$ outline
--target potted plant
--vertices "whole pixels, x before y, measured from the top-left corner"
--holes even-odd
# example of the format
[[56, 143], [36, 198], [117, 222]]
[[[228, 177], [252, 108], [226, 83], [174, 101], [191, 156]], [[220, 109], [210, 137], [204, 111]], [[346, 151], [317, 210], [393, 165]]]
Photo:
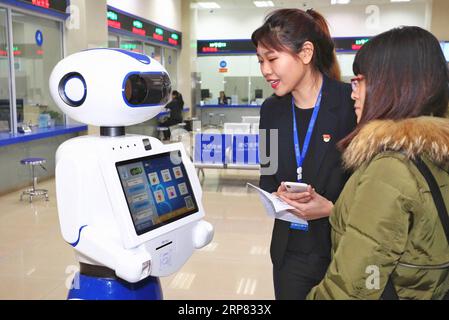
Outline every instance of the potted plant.
[[43, 114], [47, 114], [50, 116], [52, 124], [51, 126], [58, 125], [62, 125], [63, 123], [63, 118], [62, 114], [56, 111], [51, 110], [47, 110], [41, 113]]

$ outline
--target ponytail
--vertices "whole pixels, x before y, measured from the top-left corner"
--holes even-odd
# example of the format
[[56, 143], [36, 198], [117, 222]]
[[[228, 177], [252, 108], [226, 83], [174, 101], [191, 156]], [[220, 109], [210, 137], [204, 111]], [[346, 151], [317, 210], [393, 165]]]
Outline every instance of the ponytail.
[[330, 47], [328, 48], [332, 47], [332, 56], [329, 60], [330, 65], [327, 68], [329, 77], [339, 81], [341, 80], [341, 71], [337, 59], [335, 50], [335, 46], [330, 33], [327, 21], [321, 14], [316, 11], [312, 9], [309, 9], [305, 12], [310, 15], [313, 19], [317, 25], [319, 29], [323, 34], [322, 40], [328, 43], [324, 44]]

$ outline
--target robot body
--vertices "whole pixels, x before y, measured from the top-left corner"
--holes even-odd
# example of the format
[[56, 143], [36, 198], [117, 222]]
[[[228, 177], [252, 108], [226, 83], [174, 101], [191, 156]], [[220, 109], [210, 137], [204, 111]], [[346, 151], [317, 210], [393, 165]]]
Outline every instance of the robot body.
[[[201, 187], [193, 165], [180, 143], [166, 145], [152, 137], [137, 135], [120, 135], [116, 136], [84, 136], [68, 140], [58, 148], [56, 156], [56, 183], [57, 201], [60, 226], [63, 237], [74, 249], [81, 266], [78, 285], [69, 291], [69, 298], [84, 299], [162, 299], [160, 283], [157, 277], [170, 275], [180, 269], [196, 249], [206, 246], [213, 238], [213, 226], [203, 220], [204, 212], [201, 201], [202, 195]], [[146, 56], [117, 49], [94, 49], [71, 55], [57, 64], [50, 77], [50, 91], [54, 100], [66, 114], [78, 121], [107, 128], [114, 128], [142, 122], [158, 114], [166, 103], [171, 89], [168, 75], [159, 63]]]

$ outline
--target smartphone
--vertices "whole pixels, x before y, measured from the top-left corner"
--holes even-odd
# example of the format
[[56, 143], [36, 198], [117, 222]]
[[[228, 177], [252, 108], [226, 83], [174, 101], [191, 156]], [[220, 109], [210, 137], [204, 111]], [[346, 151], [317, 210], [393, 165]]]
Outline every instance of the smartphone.
[[308, 184], [295, 182], [284, 182], [284, 184], [288, 192], [298, 192], [298, 193], [302, 192], [306, 192], [308, 187]]

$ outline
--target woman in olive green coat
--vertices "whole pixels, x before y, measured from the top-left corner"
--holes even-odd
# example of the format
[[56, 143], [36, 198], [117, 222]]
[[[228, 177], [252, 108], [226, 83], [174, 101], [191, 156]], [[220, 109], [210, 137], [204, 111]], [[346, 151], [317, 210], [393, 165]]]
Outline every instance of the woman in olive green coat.
[[[426, 180], [411, 160], [417, 158], [422, 159], [438, 182], [446, 207], [449, 208], [449, 120], [445, 117], [448, 107], [448, 93], [449, 75], [446, 61], [436, 38], [428, 32], [418, 27], [404, 27], [391, 30], [372, 39], [358, 53], [354, 62], [353, 97], [359, 125], [351, 135], [341, 142], [344, 153], [344, 164], [354, 172], [335, 205], [330, 218], [332, 229], [332, 261], [323, 280], [308, 295], [307, 299], [381, 299], [389, 277], [400, 299], [441, 299], [449, 289], [449, 246]], [[291, 199], [285, 199], [296, 207], [295, 213], [301, 216], [302, 204]], [[310, 188], [313, 203], [321, 201], [318, 195]]]

